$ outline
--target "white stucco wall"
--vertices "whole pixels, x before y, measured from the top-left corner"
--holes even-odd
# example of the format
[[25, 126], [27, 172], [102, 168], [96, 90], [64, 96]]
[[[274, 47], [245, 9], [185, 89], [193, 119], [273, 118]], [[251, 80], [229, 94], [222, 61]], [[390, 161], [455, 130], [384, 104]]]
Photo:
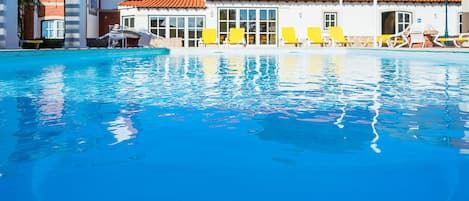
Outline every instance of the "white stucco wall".
[[88, 11], [87, 13], [87, 38], [94, 38], [98, 37], [99, 33], [99, 15], [90, 15]]
[[[148, 30], [148, 16], [155, 15], [205, 15], [206, 27], [217, 28], [217, 22], [218, 8], [278, 8], [278, 31], [282, 27], [295, 27], [297, 32], [297, 37], [301, 39], [306, 37], [306, 28], [312, 26], [323, 27], [323, 13], [328, 11], [337, 12], [338, 16], [338, 25], [342, 27], [346, 36], [371, 36], [381, 34], [381, 13], [387, 11], [404, 11], [412, 13], [412, 22], [416, 22], [416, 18], [421, 18], [424, 23], [430, 24], [442, 34], [444, 33], [445, 23], [445, 4], [401, 4], [394, 3], [386, 4], [380, 4], [375, 8], [372, 3], [344, 3], [342, 7], [337, 3], [316, 3], [294, 2], [260, 2], [244, 1], [234, 2], [206, 1], [207, 9], [129, 9], [121, 7], [121, 16], [126, 16], [131, 15], [135, 16], [136, 30]], [[458, 15], [462, 10], [461, 4], [450, 4], [448, 8], [448, 30], [450, 35], [457, 35], [459, 26], [458, 21]], [[326, 36], [328, 31], [323, 31]]]
[[469, 0], [462, 0], [462, 11], [465, 12], [469, 12]]

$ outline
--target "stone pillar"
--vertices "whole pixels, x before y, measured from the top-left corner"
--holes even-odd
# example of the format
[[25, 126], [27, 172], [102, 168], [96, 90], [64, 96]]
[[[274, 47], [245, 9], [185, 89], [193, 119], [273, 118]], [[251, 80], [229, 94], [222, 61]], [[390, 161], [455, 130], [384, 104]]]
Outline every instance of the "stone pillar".
[[86, 0], [65, 0], [65, 33], [64, 48], [86, 48], [86, 13], [87, 11]]
[[462, 5], [462, 13], [463, 11], [462, 18], [462, 32], [465, 33], [469, 33], [469, 0], [463, 0], [461, 1]]
[[4, 48], [13, 49], [19, 48], [18, 29], [18, 24], [17, 11], [18, 13], [17, 4], [17, 0], [0, 0], [0, 48]]

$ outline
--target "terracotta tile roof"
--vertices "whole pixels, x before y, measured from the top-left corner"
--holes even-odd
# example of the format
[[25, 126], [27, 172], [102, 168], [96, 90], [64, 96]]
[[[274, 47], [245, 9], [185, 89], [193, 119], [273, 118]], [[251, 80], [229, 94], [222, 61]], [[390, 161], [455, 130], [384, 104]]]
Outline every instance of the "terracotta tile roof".
[[128, 6], [144, 8], [205, 8], [205, 0], [124, 0], [117, 5], [122, 6]]
[[[409, 0], [382, 0], [380, 1], [378, 0], [378, 2], [392, 2], [413, 3], [445, 3], [445, 0]], [[448, 3], [461, 3], [461, 0], [448, 0]]]
[[[381, 3], [445, 3], [445, 0], [378, 0], [378, 4]], [[373, 3], [373, 0], [343, 0], [343, 2], [368, 2]], [[461, 3], [461, 0], [448, 0], [448, 3]]]
[[[205, 1], [207, 0], [124, 0], [117, 5], [122, 6], [128, 6], [144, 8], [206, 8]], [[378, 0], [378, 3], [444, 3], [446, 0]], [[277, 2], [282, 1], [309, 2], [335, 2], [339, 3], [339, 0], [257, 0], [258, 1], [272, 1]], [[372, 3], [374, 0], [342, 0], [346, 3], [363, 2], [368, 2]], [[461, 3], [461, 0], [448, 0], [449, 3]], [[256, 0], [250, 0], [255, 2]], [[234, 1], [230, 0], [228, 1]]]

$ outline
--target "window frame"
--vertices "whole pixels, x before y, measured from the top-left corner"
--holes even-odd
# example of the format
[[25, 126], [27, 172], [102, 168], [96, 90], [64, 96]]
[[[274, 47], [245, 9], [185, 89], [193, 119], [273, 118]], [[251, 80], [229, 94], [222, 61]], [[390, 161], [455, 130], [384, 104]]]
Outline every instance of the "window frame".
[[[413, 21], [413, 13], [408, 11], [394, 11], [395, 13], [395, 33], [399, 33], [403, 31], [411, 25]], [[403, 22], [399, 22], [399, 16], [400, 14], [404, 15], [403, 20], [404, 18]], [[408, 22], [405, 22], [405, 15], [409, 15], [409, 19]], [[403, 25], [403, 27], [401, 31], [399, 27], [400, 25]]]
[[[338, 26], [338, 12], [336, 11], [324, 11], [322, 17], [323, 15], [323, 21], [322, 19], [323, 26], [323, 30], [325, 30], [327, 31], [329, 27], [334, 26]], [[334, 16], [334, 19], [331, 19], [330, 16]], [[329, 20], [328, 18], [329, 15]], [[333, 22], [333, 26], [332, 24]]]
[[[206, 21], [206, 17], [203, 15], [148, 15], [148, 31], [161, 37], [166, 38], [175, 38], [171, 36], [171, 31], [176, 34], [176, 37], [183, 39], [183, 47], [197, 47], [199, 41], [201, 37], [203, 28], [205, 28]], [[195, 26], [189, 26], [189, 19], [195, 19], [197, 23], [199, 19], [202, 20], [202, 26], [198, 26], [196, 23]], [[171, 19], [176, 19], [176, 27], [171, 27]], [[152, 26], [152, 20], [158, 20], [157, 26]], [[160, 19], [164, 19], [164, 26], [160, 26], [159, 21]], [[194, 36], [196, 37], [190, 37], [190, 31], [195, 31]], [[164, 30], [164, 35], [161, 35], [160, 32]], [[183, 19], [182, 24], [180, 19]]]
[[[41, 20], [41, 38], [48, 39], [64, 39], [65, 37], [65, 21], [61, 19], [43, 19], [45, 20]], [[43, 33], [45, 33], [46, 30], [48, 32], [47, 36]], [[47, 29], [44, 23], [47, 23]], [[61, 27], [59, 26], [61, 23]]]
[[[228, 34], [230, 28], [245, 28], [245, 33], [246, 45], [251, 46], [274, 46], [278, 45], [278, 22], [279, 24], [278, 15], [279, 9], [276, 7], [252, 7], [248, 8], [244, 7], [219, 7], [217, 10], [217, 35], [220, 41], [223, 42]], [[261, 31], [261, 24], [266, 22], [266, 31]], [[261, 11], [266, 12], [266, 19], [261, 19]], [[226, 19], [222, 19], [222, 11], [225, 11], [226, 15]], [[232, 19], [229, 11], [233, 11], [234, 16]], [[246, 15], [241, 16], [241, 12], [246, 12]], [[221, 28], [226, 25], [226, 30]], [[250, 12], [254, 12], [254, 15], [250, 15]], [[244, 16], [247, 19], [243, 19]], [[250, 25], [251, 29], [248, 29]]]
[[[134, 29], [135, 27], [135, 16], [131, 15], [127, 15], [129, 16], [122, 16], [122, 23], [121, 23], [124, 28], [127, 29]], [[128, 24], [127, 26], [126, 20], [128, 20]], [[130, 26], [131, 25], [133, 26]]]

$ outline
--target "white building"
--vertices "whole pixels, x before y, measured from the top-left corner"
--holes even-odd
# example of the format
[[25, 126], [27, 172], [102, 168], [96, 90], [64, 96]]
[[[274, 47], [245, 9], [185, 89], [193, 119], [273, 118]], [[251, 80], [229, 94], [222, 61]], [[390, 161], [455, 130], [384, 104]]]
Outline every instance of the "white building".
[[[295, 27], [298, 38], [302, 39], [306, 38], [306, 27], [321, 27], [326, 36], [328, 26], [341, 26], [346, 36], [371, 36], [398, 33], [414, 22], [419, 18], [425, 23], [430, 24], [443, 36], [445, 32], [445, 0], [412, 0], [408, 1], [392, 0], [377, 1], [369, 0], [306, 0], [300, 1], [278, 0], [239, 1], [225, 0], [168, 0], [164, 1], [154, 0], [127, 0], [118, 4], [121, 16], [121, 24], [139, 31], [148, 31], [163, 37], [177, 37], [184, 38], [184, 46], [195, 46], [201, 35], [201, 31], [204, 27], [217, 29], [220, 42], [226, 37], [229, 27], [245, 27], [248, 45], [254, 45], [258, 46], [269, 45], [275, 46], [279, 44], [281, 36], [280, 31], [282, 27]], [[448, 0], [448, 35], [458, 35], [462, 30], [462, 8], [460, 0]]]

